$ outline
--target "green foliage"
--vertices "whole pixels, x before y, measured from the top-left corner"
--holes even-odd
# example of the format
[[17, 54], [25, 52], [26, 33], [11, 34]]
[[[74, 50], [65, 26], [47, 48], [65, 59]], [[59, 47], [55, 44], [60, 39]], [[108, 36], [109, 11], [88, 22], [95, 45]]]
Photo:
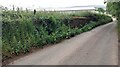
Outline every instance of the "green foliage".
[[118, 34], [120, 39], [120, 20], [118, 20], [118, 31], [119, 33]]
[[98, 8], [97, 11], [100, 13], [104, 13], [106, 11], [102, 8]]
[[108, 2], [107, 5], [107, 12], [113, 15], [114, 16], [118, 17], [116, 18], [120, 17], [120, 2]]
[[107, 12], [113, 16], [117, 18], [116, 19], [118, 20], [118, 29], [119, 41], [120, 39], [120, 1], [118, 2], [108, 2], [107, 5]]
[[[65, 13], [51, 12], [36, 12], [35, 16], [32, 11], [27, 12], [25, 11], [14, 11], [6, 10], [8, 11], [3, 11], [2, 18], [3, 18], [2, 22], [3, 22], [2, 34], [3, 48], [2, 46], [3, 52], [2, 51], [3, 56], [3, 60], [5, 60], [7, 58], [13, 57], [13, 55], [19, 55], [21, 53], [25, 53], [29, 52], [32, 47], [34, 47], [38, 48], [42, 47], [47, 44], [52, 44], [57, 43], [64, 39], [67, 39], [83, 32], [85, 32], [94, 28], [95, 27], [109, 22], [112, 21], [110, 17], [102, 14], [97, 14], [89, 12], [81, 12], [69, 14]], [[90, 19], [90, 22], [85, 25], [80, 26], [82, 27], [71, 28], [70, 23], [69, 25], [70, 19], [71, 18], [76, 16], [78, 17], [86, 17]], [[68, 21], [63, 22], [63, 19], [67, 19]], [[68, 23], [68, 25], [65, 25], [65, 23]]]

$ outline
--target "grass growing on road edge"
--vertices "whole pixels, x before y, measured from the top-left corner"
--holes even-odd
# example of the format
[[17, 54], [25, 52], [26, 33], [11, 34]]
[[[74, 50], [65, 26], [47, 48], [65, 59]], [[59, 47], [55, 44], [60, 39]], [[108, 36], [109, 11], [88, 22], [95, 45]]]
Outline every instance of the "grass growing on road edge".
[[[83, 32], [89, 31], [90, 30], [98, 26], [108, 23], [112, 21], [111, 17], [110, 17], [106, 15], [93, 13], [89, 12], [85, 12], [81, 14], [77, 13], [71, 14], [64, 14], [53, 12], [49, 13], [43, 12], [38, 12], [35, 16], [32, 12], [18, 11], [3, 11], [2, 17], [3, 17], [2, 23], [3, 21], [2, 35], [3, 33], [2, 40], [3, 44], [2, 51], [3, 58], [2, 59], [3, 61], [9, 58], [11, 58], [16, 55], [18, 55], [22, 53], [27, 53], [29, 52], [31, 48], [40, 48], [47, 44], [52, 44], [57, 43], [64, 39], [72, 37]], [[79, 27], [72, 28], [70, 25], [71, 17], [76, 17], [76, 16], [89, 18], [90, 19], [89, 23], [85, 22], [84, 24], [86, 25], [81, 24], [81, 26]], [[67, 19], [67, 21], [63, 21], [62, 19]], [[68, 25], [66, 25], [62, 22], [68, 23]]]
[[118, 39], [120, 43], [120, 20], [118, 20], [117, 24], [118, 24], [117, 28], [118, 26]]
[[120, 52], [119, 54], [120, 50], [120, 17], [118, 17], [117, 25], [118, 33], [118, 62], [119, 60], [118, 65], [120, 65], [120, 57], [119, 59], [120, 55]]

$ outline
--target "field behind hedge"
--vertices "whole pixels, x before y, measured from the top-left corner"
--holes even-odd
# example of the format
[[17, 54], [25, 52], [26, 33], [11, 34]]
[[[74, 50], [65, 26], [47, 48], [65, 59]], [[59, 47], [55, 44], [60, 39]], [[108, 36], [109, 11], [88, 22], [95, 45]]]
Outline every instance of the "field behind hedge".
[[50, 12], [43, 12], [37, 11], [36, 15], [35, 13], [31, 11], [19, 11], [5, 10], [7, 11], [2, 11], [2, 21], [3, 25], [2, 26], [2, 53], [3, 61], [9, 58], [11, 58], [15, 55], [18, 55], [22, 53], [27, 53], [29, 52], [31, 48], [40, 48], [47, 44], [52, 44], [60, 42], [62, 40], [67, 38], [67, 39], [76, 35], [90, 30], [100, 25], [102, 25], [108, 23], [112, 21], [111, 17], [107, 16], [108, 15], [94, 13], [90, 12], [84, 12], [68, 13]]

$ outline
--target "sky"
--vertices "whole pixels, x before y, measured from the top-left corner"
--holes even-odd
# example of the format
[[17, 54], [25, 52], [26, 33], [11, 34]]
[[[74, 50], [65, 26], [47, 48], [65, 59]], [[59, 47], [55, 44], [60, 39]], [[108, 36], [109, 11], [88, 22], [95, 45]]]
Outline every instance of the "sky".
[[20, 7], [27, 8], [39, 8], [37, 7], [42, 8], [53, 8], [66, 7], [75, 6], [79, 6], [94, 5], [104, 5], [104, 0], [0, 0], [0, 5], [7, 7], [9, 7], [13, 5]]

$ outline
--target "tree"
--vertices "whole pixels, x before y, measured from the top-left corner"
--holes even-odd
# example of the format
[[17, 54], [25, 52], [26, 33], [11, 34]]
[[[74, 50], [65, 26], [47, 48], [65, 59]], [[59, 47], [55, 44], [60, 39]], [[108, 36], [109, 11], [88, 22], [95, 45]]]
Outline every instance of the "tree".
[[113, 15], [114, 16], [118, 18], [120, 18], [120, 2], [108, 2], [107, 5], [107, 11], [108, 13]]
[[118, 2], [108, 2], [107, 5], [107, 11], [110, 15], [111, 14], [117, 18], [118, 22], [118, 28], [117, 26], [118, 30], [118, 35], [119, 41], [120, 43], [120, 1]]

